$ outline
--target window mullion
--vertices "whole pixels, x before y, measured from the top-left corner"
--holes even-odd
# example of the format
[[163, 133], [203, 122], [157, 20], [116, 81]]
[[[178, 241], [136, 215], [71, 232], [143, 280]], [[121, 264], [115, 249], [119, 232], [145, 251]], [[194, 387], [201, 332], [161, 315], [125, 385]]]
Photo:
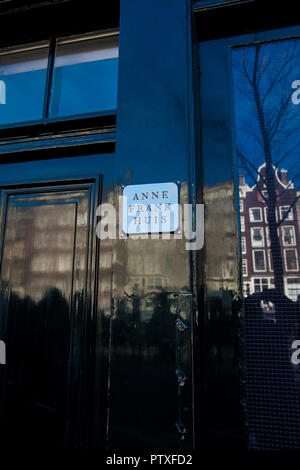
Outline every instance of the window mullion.
[[50, 40], [49, 56], [48, 61], [47, 75], [46, 79], [45, 92], [44, 98], [43, 117], [43, 121], [45, 122], [48, 120], [51, 95], [52, 83], [53, 76], [54, 64], [56, 45], [56, 37], [52, 37]]

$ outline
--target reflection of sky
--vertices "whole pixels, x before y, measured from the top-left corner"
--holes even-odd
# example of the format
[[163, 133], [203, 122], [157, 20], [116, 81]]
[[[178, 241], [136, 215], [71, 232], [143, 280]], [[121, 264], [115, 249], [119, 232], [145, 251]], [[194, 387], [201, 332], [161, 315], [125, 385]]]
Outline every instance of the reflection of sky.
[[[117, 96], [118, 47], [116, 38], [103, 39], [84, 42], [62, 44], [58, 46], [53, 78], [53, 87], [51, 95], [50, 112], [50, 117], [58, 117], [107, 110], [116, 108]], [[2, 85], [2, 91], [0, 107], [0, 125], [18, 122], [38, 120], [42, 118], [49, 47], [39, 49], [8, 54], [0, 57], [0, 77]]]
[[[292, 82], [300, 77], [300, 40], [282, 40], [261, 45], [257, 61], [258, 93], [263, 105], [263, 112], [267, 129], [277, 129], [273, 136], [269, 141], [271, 146], [272, 160], [275, 165], [288, 170], [288, 180], [296, 177], [300, 151], [300, 108], [291, 102]], [[256, 45], [236, 48], [232, 52], [232, 62], [234, 93], [234, 103], [236, 130], [236, 145], [238, 150], [257, 168], [265, 161], [262, 134], [254, 98], [254, 90], [247, 79], [247, 73], [251, 81], [254, 71]], [[287, 100], [287, 105], [276, 128], [276, 123], [283, 100]], [[253, 186], [253, 181], [242, 166], [240, 161], [240, 172], [245, 174], [248, 183]], [[300, 180], [297, 176], [294, 185], [299, 186]]]
[[88, 112], [93, 112], [112, 109], [116, 108], [117, 102], [117, 82], [118, 58], [110, 59], [79, 63], [56, 68], [54, 70], [52, 96], [50, 108], [50, 117], [63, 116]]
[[41, 119], [42, 115], [44, 95], [44, 88], [46, 80], [46, 69], [42, 70], [37, 70], [29, 72], [13, 74], [6, 76], [4, 80], [6, 87], [6, 104], [0, 104], [0, 124], [4, 124]]
[[47, 68], [48, 58], [44, 58], [46, 59], [39, 59], [22, 62], [17, 62], [5, 65], [0, 65], [0, 76], [6, 76], [14, 74], [18, 74], [32, 71], [41, 70]]
[[66, 55], [59, 55], [59, 48], [57, 54], [55, 61], [55, 67], [57, 67], [76, 64], [96, 61], [108, 59], [117, 58], [118, 56], [118, 47], [110, 47], [112, 48], [107, 48], [91, 51], [87, 50], [86, 52], [74, 53]]
[[19, 52], [15, 51], [4, 55], [0, 55], [0, 78], [5, 84], [5, 98], [0, 105], [0, 125], [26, 121], [32, 121], [42, 119], [44, 95], [49, 51], [49, 46], [30, 49]]

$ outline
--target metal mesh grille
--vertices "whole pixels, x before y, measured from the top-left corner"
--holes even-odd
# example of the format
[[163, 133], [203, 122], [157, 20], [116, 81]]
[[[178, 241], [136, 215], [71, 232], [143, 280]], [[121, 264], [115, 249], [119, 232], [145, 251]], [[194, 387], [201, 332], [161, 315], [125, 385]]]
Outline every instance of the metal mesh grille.
[[299, 263], [300, 223], [300, 182], [299, 178], [300, 124], [299, 90], [300, 82], [294, 79], [300, 76], [300, 42], [297, 38], [233, 48], [232, 53], [236, 147], [239, 171], [240, 225], [243, 246], [241, 253], [244, 300], [246, 357], [246, 392], [248, 416], [249, 445], [250, 449], [300, 449], [300, 276]]

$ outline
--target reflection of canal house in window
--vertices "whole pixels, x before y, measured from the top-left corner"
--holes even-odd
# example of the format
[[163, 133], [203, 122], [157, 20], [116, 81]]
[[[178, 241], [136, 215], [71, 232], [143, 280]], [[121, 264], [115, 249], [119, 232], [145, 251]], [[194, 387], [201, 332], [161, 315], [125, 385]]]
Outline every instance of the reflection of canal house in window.
[[[274, 280], [273, 263], [270, 242], [267, 215], [267, 202], [263, 199], [262, 195], [267, 199], [267, 195], [262, 178], [265, 171], [265, 164], [258, 169], [259, 178], [256, 185], [251, 188], [247, 185], [244, 175], [240, 175], [239, 187], [240, 199], [240, 216], [244, 219], [241, 225], [242, 259], [242, 269], [244, 292], [246, 296], [250, 294], [260, 292], [266, 289], [274, 288]], [[276, 208], [276, 217], [278, 225], [278, 234], [280, 242], [284, 273], [284, 281], [285, 295], [295, 301], [300, 293], [299, 248], [299, 203], [293, 204], [297, 196], [298, 192], [294, 187], [293, 183], [288, 181], [287, 171], [283, 169], [279, 171], [274, 167], [277, 199]]]

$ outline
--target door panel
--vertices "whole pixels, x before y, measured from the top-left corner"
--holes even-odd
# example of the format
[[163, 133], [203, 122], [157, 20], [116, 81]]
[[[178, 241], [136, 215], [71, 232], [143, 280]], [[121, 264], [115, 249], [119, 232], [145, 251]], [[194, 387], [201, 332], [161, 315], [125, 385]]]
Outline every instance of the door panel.
[[1, 369], [1, 415], [2, 442], [39, 446], [58, 447], [78, 444], [86, 425], [80, 421], [85, 402], [84, 385], [88, 357], [85, 351], [93, 308], [91, 301], [92, 274], [95, 270], [89, 268], [95, 262], [95, 240], [93, 228], [93, 212], [99, 185], [94, 181], [75, 184], [43, 187], [8, 189], [3, 190], [2, 219], [2, 250], [0, 296], [0, 337], [4, 339], [7, 347], [7, 366]]
[[[300, 54], [299, 27], [284, 29], [204, 41], [199, 44], [201, 77], [200, 84], [202, 123], [201, 127], [204, 185], [204, 200], [212, 221], [218, 217], [220, 228], [227, 231], [221, 245], [215, 234], [223, 233], [206, 218], [207, 297], [212, 304], [219, 283], [219, 291], [229, 284], [224, 275], [227, 262], [233, 263], [237, 282], [240, 275], [242, 283], [236, 282], [237, 297], [243, 300], [243, 375], [243, 399], [247, 420], [248, 447], [257, 450], [300, 449], [300, 369], [298, 360], [300, 271], [298, 262], [300, 254], [299, 196], [300, 192], [299, 153], [299, 131], [300, 125], [299, 100]], [[210, 434], [215, 436], [220, 429], [220, 416], [232, 426], [234, 403], [230, 406], [232, 396], [238, 404], [227, 376], [239, 353], [237, 340], [230, 364], [225, 362], [230, 357], [224, 332], [227, 320], [226, 304], [214, 312], [213, 307], [209, 307], [208, 328], [215, 332], [216, 346], [209, 346], [207, 365], [209, 372], [208, 387], [213, 398], [207, 407]], [[219, 331], [214, 329], [214, 315], [218, 314]], [[237, 324], [236, 313], [232, 308], [232, 325]], [[240, 244], [240, 252], [233, 252], [232, 247]], [[221, 257], [215, 246], [222, 247]], [[230, 204], [230, 214], [225, 213]], [[222, 401], [218, 391], [222, 389]]]

